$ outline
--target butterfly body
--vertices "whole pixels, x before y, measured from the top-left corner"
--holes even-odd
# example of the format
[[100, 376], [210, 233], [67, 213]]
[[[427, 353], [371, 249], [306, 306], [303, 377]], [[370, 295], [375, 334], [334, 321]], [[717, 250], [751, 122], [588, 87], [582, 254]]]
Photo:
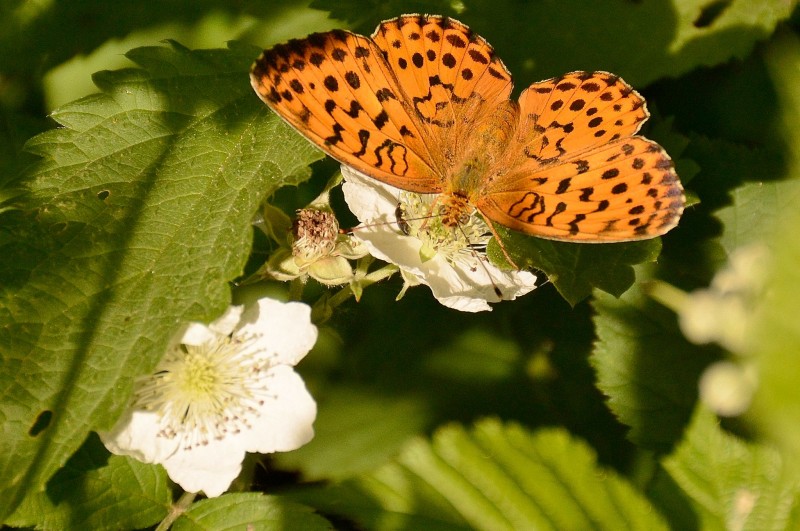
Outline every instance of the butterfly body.
[[606, 72], [575, 72], [533, 84], [515, 101], [511, 100], [512, 77], [487, 42], [459, 22], [446, 17], [406, 15], [382, 23], [370, 38], [338, 30], [284, 43], [264, 52], [251, 70], [251, 82], [258, 95], [281, 117], [334, 158], [375, 179], [410, 192], [439, 195], [436, 202], [446, 226], [456, 226], [477, 209], [487, 220], [534, 236], [560, 240], [594, 243], [637, 240], [661, 235], [676, 225], [684, 207], [683, 191], [670, 158], [659, 145], [636, 134], [648, 115], [643, 98], [618, 77]]

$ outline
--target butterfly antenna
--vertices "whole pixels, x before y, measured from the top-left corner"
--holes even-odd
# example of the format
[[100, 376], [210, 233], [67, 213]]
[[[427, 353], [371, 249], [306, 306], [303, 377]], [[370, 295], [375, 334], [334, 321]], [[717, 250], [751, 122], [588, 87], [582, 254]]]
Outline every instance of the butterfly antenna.
[[396, 223], [399, 229], [404, 235], [409, 236], [411, 231], [411, 228], [409, 222], [413, 221], [426, 220], [434, 218], [436, 214], [428, 214], [423, 216], [413, 217], [406, 217], [400, 203], [398, 203], [395, 212], [396, 222], [384, 221], [366, 224], [362, 224], [354, 227], [344, 229], [340, 228], [339, 231], [340, 234], [352, 234], [356, 231], [361, 229], [389, 225]]

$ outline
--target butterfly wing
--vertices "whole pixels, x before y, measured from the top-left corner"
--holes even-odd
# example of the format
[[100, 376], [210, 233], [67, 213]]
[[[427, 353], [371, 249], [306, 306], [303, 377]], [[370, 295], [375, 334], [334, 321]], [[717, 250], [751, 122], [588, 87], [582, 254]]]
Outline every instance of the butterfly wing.
[[417, 117], [432, 128], [435, 139], [444, 139], [447, 135], [446, 130], [459, 122], [473, 122], [473, 113], [479, 108], [470, 101], [476, 98], [490, 106], [508, 98], [512, 89], [511, 75], [486, 41], [472, 32], [468, 27], [450, 18], [437, 16], [406, 15], [381, 23], [373, 36], [373, 40], [384, 53]]
[[251, 83], [262, 100], [306, 137], [339, 161], [381, 181], [406, 190], [421, 193], [442, 192], [442, 181], [458, 141], [444, 131], [456, 125], [471, 123], [486, 101], [507, 98], [511, 88], [510, 75], [485, 41], [471, 33], [467, 27], [446, 17], [407, 15], [381, 23], [371, 39], [340, 30], [313, 35], [265, 50], [251, 69]]
[[313, 35], [301, 40], [292, 40], [264, 52], [251, 68], [251, 83], [259, 97], [279, 115], [315, 144], [337, 160], [381, 181], [415, 191], [428, 192], [439, 190], [440, 181], [432, 167], [431, 157], [421, 142], [422, 134], [418, 121], [408, 114], [395, 78], [372, 39], [339, 30]]
[[646, 239], [665, 233], [676, 225], [684, 208], [683, 190], [670, 158], [658, 144], [635, 134], [648, 117], [643, 98], [617, 77], [604, 72], [574, 72], [565, 76], [533, 84], [520, 96], [520, 122], [515, 143], [502, 163], [507, 169], [497, 168], [497, 177], [491, 180], [475, 202], [478, 209], [489, 219], [516, 230], [544, 238], [592, 243]]

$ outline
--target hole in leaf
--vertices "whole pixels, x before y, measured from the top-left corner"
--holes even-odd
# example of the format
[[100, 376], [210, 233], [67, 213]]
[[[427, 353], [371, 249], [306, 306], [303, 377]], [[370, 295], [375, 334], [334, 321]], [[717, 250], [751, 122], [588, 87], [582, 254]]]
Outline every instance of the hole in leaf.
[[717, 0], [703, 7], [699, 15], [692, 24], [698, 28], [710, 27], [722, 14], [730, 5], [733, 2], [730, 0]]
[[33, 425], [30, 429], [28, 433], [31, 437], [36, 437], [40, 433], [46, 429], [49, 425], [52, 419], [52, 411], [46, 410], [39, 414], [36, 420]]
[[103, 190], [97, 193], [97, 195], [98, 199], [102, 201], [106, 199], [110, 195], [110, 191], [106, 190]]

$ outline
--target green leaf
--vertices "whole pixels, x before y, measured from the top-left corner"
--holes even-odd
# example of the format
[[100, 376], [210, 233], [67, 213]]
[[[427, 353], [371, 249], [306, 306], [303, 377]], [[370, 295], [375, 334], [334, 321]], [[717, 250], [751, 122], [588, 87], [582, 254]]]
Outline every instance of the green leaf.
[[772, 181], [782, 177], [785, 172], [780, 151], [776, 149], [756, 148], [716, 138], [709, 138], [692, 134], [685, 155], [698, 163], [702, 169], [698, 178], [693, 180], [691, 186], [700, 196], [705, 207], [710, 210], [715, 210], [731, 202], [731, 191], [749, 181]]
[[795, 210], [800, 198], [800, 189], [795, 181], [749, 183], [732, 191], [733, 204], [716, 212], [716, 216], [724, 224], [724, 233], [720, 241], [728, 254], [738, 247], [749, 244], [769, 241], [771, 235], [776, 229], [776, 222]]
[[673, 313], [645, 296], [638, 285], [618, 299], [598, 292], [592, 304], [596, 313], [594, 322], [598, 339], [590, 359], [597, 372], [598, 388], [608, 396], [608, 405], [621, 422], [630, 427], [629, 439], [638, 445], [659, 451], [666, 451], [679, 439], [694, 409], [697, 395], [697, 383], [700, 373], [713, 360], [712, 349], [696, 347], [685, 340], [679, 330]]
[[672, 455], [664, 459], [663, 465], [673, 479], [691, 499], [701, 522], [700, 529], [738, 529], [779, 530], [796, 528], [797, 521], [792, 525], [791, 511], [798, 498], [798, 481], [794, 470], [786, 469], [777, 451], [770, 447], [747, 443], [721, 429], [716, 418], [703, 408], [698, 408], [684, 439]]
[[[438, 4], [418, 11], [453, 16], [465, 23], [494, 46], [521, 86], [527, 86], [530, 82], [577, 70], [607, 70], [621, 75], [636, 85], [643, 85], [664, 77], [676, 77], [697, 67], [724, 63], [733, 58], [743, 58], [749, 54], [755, 43], [770, 36], [779, 22], [788, 18], [794, 4], [780, 0], [732, 0], [728, 2], [710, 2], [706, 0], [640, 1], [613, 0], [601, 3], [588, 3], [578, 0], [546, 0], [525, 6], [514, 0], [497, 0], [490, 2], [464, 0], [449, 5]], [[369, 35], [381, 20], [414, 10], [400, 0], [343, 3], [331, 0], [315, 0], [314, 7], [331, 10], [337, 17], [353, 22], [359, 31]]]
[[405, 13], [426, 13], [446, 15], [454, 15], [453, 4], [444, 0], [407, 0], [403, 2], [380, 0], [312, 0], [310, 7], [330, 12], [332, 18], [349, 21], [351, 27], [367, 35], [371, 34], [379, 22], [385, 20], [393, 18]]
[[227, 494], [217, 498], [203, 500], [195, 503], [177, 519], [171, 529], [175, 531], [226, 529], [224, 530], [271, 530], [280, 531], [288, 529], [299, 529], [311, 531], [333, 529], [332, 525], [322, 517], [313, 513], [311, 509], [279, 497], [267, 496], [255, 493], [241, 493], [239, 494]]
[[[766, 285], [767, 298], [762, 305], [762, 310], [754, 323], [756, 348], [753, 354], [759, 373], [759, 383], [751, 418], [766, 434], [788, 452], [788, 457], [795, 463], [800, 454], [800, 399], [797, 392], [797, 383], [800, 379], [800, 360], [797, 355], [800, 350], [800, 300], [797, 295], [800, 282], [800, 244], [796, 232], [800, 217], [796, 207], [783, 212], [774, 237], [768, 240], [772, 250]], [[786, 182], [787, 187], [793, 187], [795, 191], [785, 193], [795, 197], [800, 190], [800, 181]]]
[[[800, 115], [800, 98], [797, 91], [798, 76], [797, 68], [800, 63], [800, 40], [795, 36], [786, 34], [768, 52], [767, 63], [781, 100], [783, 128], [790, 153], [788, 174], [794, 179], [782, 185], [778, 204], [787, 206], [779, 211], [773, 235], [764, 239], [772, 251], [766, 279], [766, 299], [762, 305], [763, 309], [754, 324], [756, 348], [752, 354], [758, 371], [759, 385], [749, 419], [765, 434], [786, 452], [788, 462], [793, 464], [795, 473], [800, 455], [800, 399], [797, 392], [797, 383], [800, 379], [800, 361], [797, 354], [800, 349], [800, 300], [797, 295], [800, 282], [800, 242], [797, 237], [797, 228], [800, 221], [800, 211], [793, 205], [785, 205], [784, 198], [796, 197], [800, 189], [800, 151], [797, 144], [800, 139], [794, 118]], [[776, 205], [768, 203], [763, 213], [768, 213]]]
[[29, 496], [6, 523], [15, 526], [28, 526], [43, 529], [90, 529], [94, 530], [137, 529], [153, 526], [164, 518], [170, 509], [171, 493], [166, 474], [162, 467], [142, 463], [132, 458], [116, 456], [109, 456], [99, 439], [94, 435], [87, 442], [48, 483], [46, 491]]
[[782, 31], [765, 53], [765, 60], [769, 76], [773, 80], [774, 89], [777, 94], [780, 107], [778, 128], [790, 157], [789, 166], [794, 173], [793, 177], [797, 178], [797, 170], [800, 163], [800, 133], [797, 128], [797, 124], [800, 119], [800, 95], [796, 89], [800, 81], [800, 74], [797, 69], [800, 65], [800, 38], [795, 34]]
[[283, 468], [302, 470], [305, 478], [311, 480], [332, 479], [342, 479], [373, 468], [397, 453], [405, 442], [425, 429], [430, 421], [431, 412], [427, 411], [425, 402], [420, 397], [399, 397], [382, 395], [374, 391], [362, 390], [352, 385], [348, 388], [341, 388], [324, 396], [315, 423], [315, 438], [308, 444], [292, 452], [275, 455], [273, 460]]
[[180, 324], [190, 320], [207, 322], [222, 312], [230, 300], [228, 282], [240, 275], [251, 245], [251, 220], [263, 198], [283, 185], [296, 183], [308, 175], [307, 165], [320, 154], [267, 110], [253, 94], [246, 71], [258, 51], [250, 47], [192, 52], [173, 43], [166, 47], [140, 48], [127, 55], [143, 68], [98, 73], [94, 79], [103, 92], [58, 109], [52, 116], [62, 127], [32, 138], [27, 147], [43, 159], [18, 181], [28, 190], [0, 213], [0, 344], [4, 345], [0, 367], [0, 421], [5, 429], [0, 447], [0, 496], [4, 501], [1, 512], [10, 511], [29, 493], [38, 490], [79, 446], [91, 429], [109, 429], [130, 395], [133, 378], [153, 368]]
[[[561, 295], [573, 306], [591, 294], [593, 288], [597, 288], [618, 297], [632, 286], [635, 280], [633, 265], [645, 262], [653, 262], [658, 256], [661, 249], [660, 239], [655, 239], [637, 242], [605, 244], [581, 244], [548, 240], [515, 235], [508, 247], [517, 264], [522, 267], [531, 267], [544, 271]], [[510, 234], [507, 230], [500, 234]]]
[[614, 473], [598, 466], [593, 451], [584, 443], [573, 439], [562, 429], [545, 429], [531, 434], [520, 425], [491, 420], [480, 421], [470, 432], [458, 425], [450, 425], [438, 430], [431, 443], [421, 439], [411, 442], [397, 459], [374, 472], [332, 487], [298, 493], [293, 496], [322, 510], [350, 518], [366, 529], [549, 529], [667, 529], [662, 519], [649, 503], [625, 481]]

